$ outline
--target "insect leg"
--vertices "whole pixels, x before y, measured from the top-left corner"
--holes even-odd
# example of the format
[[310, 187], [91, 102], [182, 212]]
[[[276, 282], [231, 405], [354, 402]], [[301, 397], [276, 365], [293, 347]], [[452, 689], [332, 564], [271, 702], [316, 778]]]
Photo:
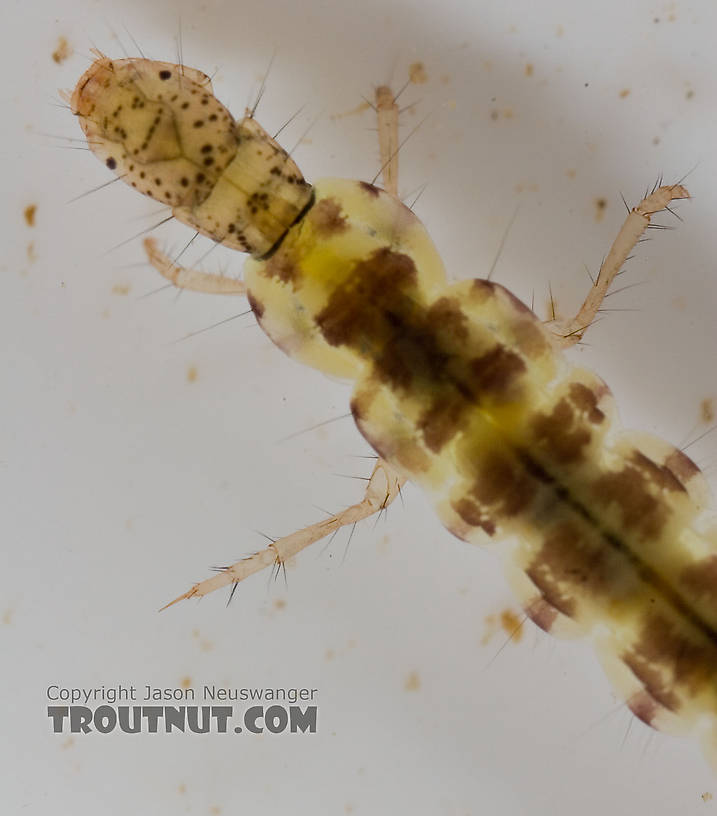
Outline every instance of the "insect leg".
[[240, 280], [217, 274], [208, 273], [176, 264], [163, 252], [159, 248], [154, 238], [148, 236], [143, 243], [150, 264], [177, 288], [212, 294], [227, 294], [246, 295], [246, 285]]
[[559, 346], [566, 348], [578, 342], [592, 322], [615, 277], [619, 273], [628, 257], [650, 224], [652, 215], [667, 209], [673, 200], [689, 198], [689, 194], [685, 187], [679, 184], [657, 187], [630, 211], [625, 221], [601, 267], [597, 277], [584, 302], [575, 316], [567, 321], [547, 320], [547, 327], [552, 331]]
[[195, 597], [202, 597], [224, 586], [238, 583], [254, 573], [271, 566], [279, 566], [313, 543], [337, 531], [342, 527], [356, 523], [386, 508], [399, 493], [403, 481], [392, 468], [379, 459], [376, 464], [369, 480], [365, 495], [361, 501], [326, 519], [272, 542], [267, 548], [222, 569], [210, 578], [196, 584], [187, 591], [169, 603], [163, 609], [183, 600]]

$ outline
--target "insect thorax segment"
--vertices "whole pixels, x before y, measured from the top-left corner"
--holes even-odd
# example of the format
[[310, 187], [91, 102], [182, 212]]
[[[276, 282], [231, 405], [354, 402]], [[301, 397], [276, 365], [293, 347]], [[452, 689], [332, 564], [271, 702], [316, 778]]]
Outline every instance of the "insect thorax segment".
[[[408, 274], [415, 284], [415, 292], [422, 302], [445, 284], [445, 271], [441, 260], [425, 228], [411, 210], [395, 198], [368, 183], [339, 179], [322, 179], [315, 184], [315, 203], [301, 221], [290, 230], [275, 253], [266, 261], [247, 260], [244, 271], [251, 304], [262, 327], [276, 344], [292, 357], [334, 376], [356, 379], [365, 364], [376, 352], [376, 343], [384, 343], [384, 338], [372, 321], [371, 316], [383, 319], [371, 301], [378, 288], [388, 299], [399, 290], [401, 276]], [[344, 316], [350, 322], [352, 311], [355, 334], [352, 342], [345, 342], [331, 330]]]

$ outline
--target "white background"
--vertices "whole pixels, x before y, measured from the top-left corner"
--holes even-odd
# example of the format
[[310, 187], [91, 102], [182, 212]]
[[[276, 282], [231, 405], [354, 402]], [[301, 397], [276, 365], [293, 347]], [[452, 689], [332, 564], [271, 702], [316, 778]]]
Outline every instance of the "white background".
[[[401, 152], [401, 191], [429, 183], [417, 205], [454, 278], [485, 276], [517, 205], [519, 209], [494, 277], [543, 313], [549, 282], [566, 312], [575, 307], [625, 215], [619, 192], [634, 204], [661, 173], [673, 181], [697, 166], [686, 181], [695, 198], [679, 208], [685, 220], [641, 246], [620, 284], [645, 282], [610, 299], [613, 308], [572, 355], [611, 383], [626, 424], [681, 443], [700, 434], [699, 401], [715, 394], [717, 210], [715, 6], [710, 2], [395, 2], [206, 0], [202, 3], [69, 1], [8, 6], [3, 31], [2, 223], [5, 227], [0, 273], [0, 502], [2, 506], [0, 759], [4, 813], [301, 814], [698, 814], [713, 811], [717, 782], [695, 743], [652, 733], [620, 707], [586, 644], [558, 642], [530, 627], [512, 644], [485, 619], [514, 606], [496, 557], [453, 539], [435, 520], [425, 497], [410, 486], [385, 520], [339, 534], [327, 550], [317, 544], [288, 568], [288, 587], [261, 574], [241, 585], [228, 610], [223, 593], [158, 614], [156, 609], [209, 571], [265, 545], [262, 535], [281, 536], [359, 498], [364, 483], [336, 475], [367, 475], [366, 446], [347, 418], [281, 442], [289, 435], [345, 413], [349, 389], [286, 359], [246, 317], [180, 343], [174, 340], [245, 309], [244, 301], [164, 291], [141, 300], [162, 282], [143, 262], [139, 238], [107, 251], [159, 220], [157, 205], [118, 183], [68, 205], [70, 199], [110, 179], [108, 171], [78, 145], [79, 126], [58, 102], [56, 88], [71, 88], [87, 66], [92, 43], [114, 57], [136, 52], [127, 30], [149, 56], [174, 61], [180, 17], [186, 63], [213, 74], [216, 94], [238, 115], [254, 94], [273, 52], [277, 53], [257, 118], [274, 131], [302, 104], [307, 107], [281, 135], [288, 148], [315, 122], [294, 156], [309, 179], [332, 175], [372, 179], [379, 163], [370, 113], [333, 120], [330, 115], [353, 108], [381, 82], [403, 83], [410, 62], [424, 61], [430, 82], [404, 92], [418, 112], [404, 115], [404, 132], [431, 114]], [[318, 687], [319, 733], [315, 735], [52, 735], [45, 711], [47, 686], [178, 685], [187, 677], [193, 685]], [[163, 246], [178, 248], [192, 233], [176, 225], [156, 231]], [[714, 435], [689, 449], [706, 471], [715, 460]], [[204, 267], [239, 272], [241, 257], [215, 251]], [[50, 57], [60, 35], [67, 37], [76, 54], [59, 66]], [[36, 226], [25, 225], [23, 208], [37, 203]], [[609, 202], [600, 222], [595, 201]]]

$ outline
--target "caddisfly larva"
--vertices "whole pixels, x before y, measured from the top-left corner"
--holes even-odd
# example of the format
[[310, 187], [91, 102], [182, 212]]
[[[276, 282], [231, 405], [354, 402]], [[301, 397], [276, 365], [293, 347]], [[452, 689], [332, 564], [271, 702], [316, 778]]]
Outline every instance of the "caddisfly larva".
[[508, 570], [527, 615], [545, 630], [591, 636], [610, 675], [635, 715], [655, 728], [693, 730], [711, 750], [717, 739], [717, 533], [705, 519], [708, 492], [698, 468], [685, 454], [660, 439], [619, 429], [608, 386], [594, 374], [570, 365], [559, 351], [583, 336], [618, 271], [655, 214], [689, 193], [681, 184], [659, 186], [629, 213], [581, 309], [571, 321], [543, 323], [506, 289], [484, 278], [448, 284], [440, 258], [420, 220], [396, 198], [395, 158], [384, 134], [386, 191], [366, 182], [327, 179], [308, 184], [291, 158], [249, 115], [237, 123], [212, 94], [209, 78], [194, 69], [142, 59], [111, 60], [101, 55], [80, 80], [70, 101], [94, 152], [128, 184], [170, 206], [175, 217], [218, 242], [249, 253], [243, 282], [177, 266], [149, 238], [146, 243], [153, 265], [178, 288], [246, 295], [263, 330], [287, 354], [324, 372], [354, 381], [351, 409], [358, 428], [380, 456], [361, 502], [334, 516], [284, 538], [191, 588], [176, 600], [201, 596], [286, 560], [311, 543], [388, 506], [407, 478], [424, 488], [446, 528], [467, 542], [505, 541]]

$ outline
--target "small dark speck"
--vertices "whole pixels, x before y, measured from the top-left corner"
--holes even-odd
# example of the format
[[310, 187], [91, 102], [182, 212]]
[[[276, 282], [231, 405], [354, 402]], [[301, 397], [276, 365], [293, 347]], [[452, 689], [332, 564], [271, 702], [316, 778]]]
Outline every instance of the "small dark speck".
[[159, 78], [162, 80], [167, 80], [171, 78], [171, 71], [167, 70], [161, 70], [159, 73]]
[[116, 167], [116, 160], [112, 157], [111, 157], [106, 160], [106, 165], [109, 169], [114, 170]]

